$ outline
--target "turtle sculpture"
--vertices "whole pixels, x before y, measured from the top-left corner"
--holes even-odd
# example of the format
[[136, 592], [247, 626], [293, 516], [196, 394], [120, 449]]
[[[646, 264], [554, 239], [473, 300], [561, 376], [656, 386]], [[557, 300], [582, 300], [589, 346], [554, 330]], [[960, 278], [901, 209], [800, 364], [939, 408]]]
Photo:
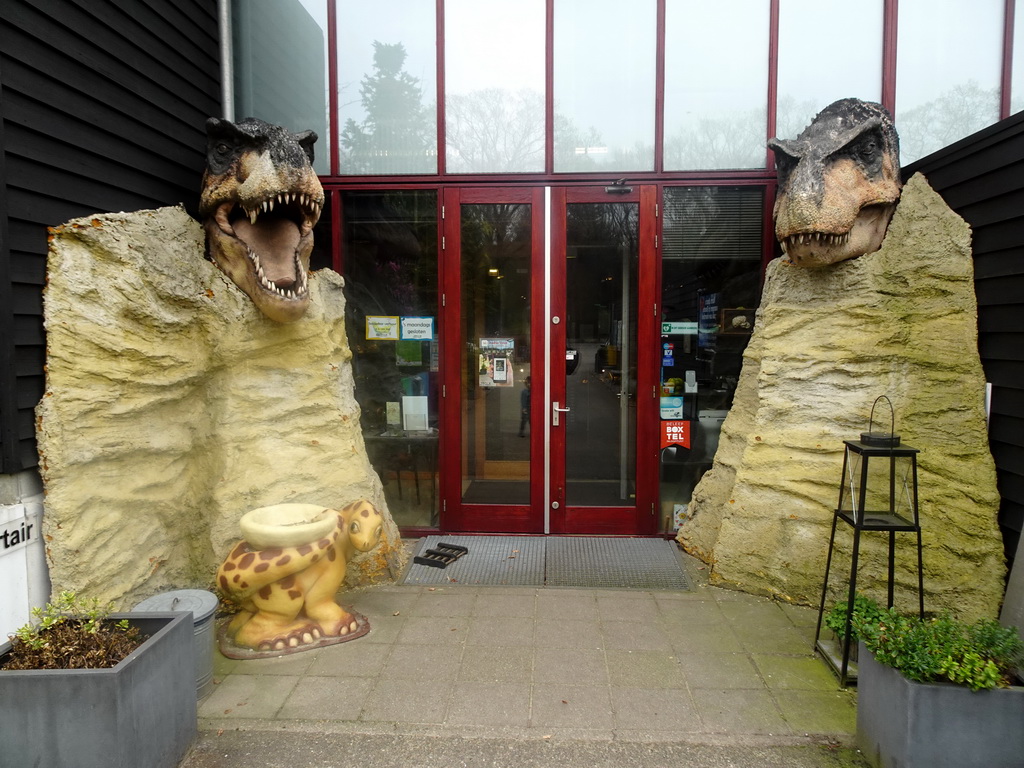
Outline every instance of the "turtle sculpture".
[[221, 653], [230, 658], [257, 658], [263, 656], [276, 656], [354, 639], [370, 631], [366, 618], [339, 605], [335, 597], [345, 578], [348, 560], [357, 552], [369, 552], [379, 543], [383, 530], [383, 518], [371, 503], [360, 499], [339, 511], [312, 504], [281, 504], [252, 510], [239, 520], [244, 540], [234, 547], [217, 571], [217, 585], [223, 594], [241, 607], [238, 613], [228, 622], [220, 636]]

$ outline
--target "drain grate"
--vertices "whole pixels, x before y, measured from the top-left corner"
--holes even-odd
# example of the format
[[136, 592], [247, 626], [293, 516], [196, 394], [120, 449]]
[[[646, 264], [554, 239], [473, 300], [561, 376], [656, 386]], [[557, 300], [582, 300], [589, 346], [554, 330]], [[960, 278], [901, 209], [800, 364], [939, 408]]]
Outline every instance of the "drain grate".
[[674, 542], [658, 539], [587, 537], [449, 536], [430, 536], [422, 539], [417, 550], [417, 556], [444, 543], [467, 548], [469, 552], [442, 569], [412, 562], [402, 584], [446, 585], [587, 587], [690, 591], [691, 585], [683, 570], [681, 556]]
[[468, 548], [448, 542], [439, 542], [436, 549], [426, 549], [422, 555], [418, 555], [414, 557], [414, 563], [434, 567], [444, 568], [467, 553]]

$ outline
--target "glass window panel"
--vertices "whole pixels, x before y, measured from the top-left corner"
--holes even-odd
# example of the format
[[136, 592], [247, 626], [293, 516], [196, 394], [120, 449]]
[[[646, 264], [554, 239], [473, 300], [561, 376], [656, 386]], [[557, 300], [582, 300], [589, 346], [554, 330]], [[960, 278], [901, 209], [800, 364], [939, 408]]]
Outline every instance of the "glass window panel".
[[899, 4], [896, 110], [896, 126], [900, 137], [902, 166], [915, 161], [997, 121], [999, 116], [1004, 0], [980, 0], [970, 3], [928, 0], [902, 0]]
[[[344, 266], [347, 334], [353, 354], [352, 365], [357, 400], [367, 454], [382, 483], [388, 507], [398, 526], [437, 526], [438, 367], [437, 304], [437, 192], [431, 191], [342, 192]], [[401, 318], [417, 318], [416, 323], [402, 322]]]
[[313, 130], [319, 135], [314, 148], [314, 168], [319, 175], [329, 173], [330, 146], [327, 125], [328, 98], [327, 91], [327, 0], [302, 0], [301, 5], [284, 4], [271, 0], [249, 0], [232, 3], [232, 43], [233, 47], [235, 118], [255, 117], [273, 124], [281, 125], [294, 132]]
[[715, 4], [697, 0], [666, 0], [666, 19], [664, 164], [666, 170], [764, 168], [766, 163], [766, 133], [769, 24], [769, 3], [752, 3], [747, 0], [719, 0]]
[[566, 283], [568, 287], [566, 317], [567, 348], [577, 352], [579, 364], [571, 372], [567, 366], [565, 443], [566, 503], [575, 506], [626, 506], [635, 503], [635, 477], [639, 207], [635, 202], [570, 204], [566, 212]]
[[865, 524], [892, 522], [892, 515], [911, 522], [915, 520], [915, 459], [910, 456], [888, 456], [869, 453], [863, 454], [847, 446], [845, 457], [846, 476], [841, 489], [839, 511], [844, 512], [858, 524]]
[[[780, 0], [777, 115], [776, 136], [792, 139], [801, 132], [821, 109], [842, 98], [855, 98], [875, 102], [881, 102], [884, 0]], [[839, 43], [834, 36], [822, 31], [837, 29], [856, 30], [856, 55], [839, 55]], [[819, 62], [828, 65], [814, 66], [808, 62]]]
[[523, 204], [484, 204], [461, 206], [461, 291], [464, 352], [462, 359], [462, 499], [464, 503], [528, 504], [530, 499], [530, 446], [528, 417], [530, 402], [527, 386], [531, 376], [530, 357], [531, 207]]
[[554, 171], [559, 172], [582, 171], [653, 171], [656, 61], [656, 5], [654, 0], [554, 0]]
[[403, 0], [391, 3], [367, 3], [360, 0], [337, 0], [338, 92], [340, 173], [344, 175], [437, 173], [436, 91], [436, 17], [434, 0]]
[[663, 531], [673, 531], [685, 517], [694, 486], [711, 465], [718, 443], [721, 425], [731, 405], [742, 364], [742, 356], [753, 329], [755, 312], [759, 302], [759, 283], [765, 194], [761, 187], [706, 187], [667, 187], [664, 198], [664, 236], [662, 254], [662, 313], [661, 421], [685, 421], [684, 439], [661, 450], [660, 479]]
[[545, 156], [545, 0], [447, 0], [445, 4], [445, 79], [446, 171], [456, 173], [543, 172]]

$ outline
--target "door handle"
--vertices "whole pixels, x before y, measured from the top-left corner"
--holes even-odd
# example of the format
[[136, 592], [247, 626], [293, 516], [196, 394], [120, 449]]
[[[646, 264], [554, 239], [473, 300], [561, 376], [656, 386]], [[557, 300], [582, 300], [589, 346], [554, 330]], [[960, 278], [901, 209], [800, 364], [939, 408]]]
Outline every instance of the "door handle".
[[552, 401], [552, 426], [560, 426], [560, 418], [559, 414], [568, 412], [571, 410], [569, 407], [561, 408], [559, 401]]

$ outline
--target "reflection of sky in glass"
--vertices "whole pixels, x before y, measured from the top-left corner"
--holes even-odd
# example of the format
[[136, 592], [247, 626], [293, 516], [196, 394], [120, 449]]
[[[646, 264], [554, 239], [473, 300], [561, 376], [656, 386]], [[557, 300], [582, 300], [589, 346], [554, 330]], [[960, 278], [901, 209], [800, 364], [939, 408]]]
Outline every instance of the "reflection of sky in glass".
[[1014, 40], [1012, 70], [1012, 89], [1010, 113], [1016, 113], [1024, 108], [1024, 6], [1014, 14], [1014, 30], [1013, 34]]
[[[763, 162], [767, 47], [767, 4], [743, 0], [666, 0], [667, 29], [665, 114], [666, 170], [760, 167]], [[655, 38], [655, 0], [555, 0], [556, 170], [649, 169], [652, 164]], [[899, 7], [896, 117], [905, 164], [997, 120], [1004, 0], [901, 0]], [[882, 0], [780, 0], [780, 22], [777, 136], [794, 137], [828, 102], [851, 96], [874, 101], [880, 100]], [[448, 96], [465, 96], [485, 90], [543, 93], [543, 0], [446, 0]], [[372, 71], [373, 40], [404, 45], [408, 53], [405, 71], [419, 80], [425, 105], [432, 108], [435, 91], [435, 3], [431, 0], [389, 0], [387, 8], [360, 0], [338, 0], [340, 122], [366, 119], [359, 97], [360, 80]], [[1016, 13], [1011, 113], [1024, 108], [1024, 13]], [[321, 27], [326, 28], [326, 0], [299, 0]], [[575, 155], [577, 146], [597, 149], [597, 154]], [[528, 109], [510, 101], [506, 109]]]
[[513, 92], [527, 87], [543, 93], [545, 74], [545, 0], [445, 0], [445, 33], [446, 55], [445, 83], [446, 93], [465, 94], [478, 90], [498, 88]]
[[327, 0], [299, 0], [300, 3], [324, 32], [326, 38], [327, 22]]
[[338, 44], [338, 79], [340, 120], [342, 124], [349, 118], [361, 123], [367, 116], [360, 102], [360, 83], [364, 76], [373, 74], [373, 42], [378, 41], [386, 45], [402, 43], [407, 54], [404, 71], [418, 80], [423, 93], [424, 105], [432, 105], [436, 100], [436, 16], [434, 0], [390, 0], [386, 9], [377, 3], [368, 3], [363, 0], [338, 0], [336, 16]]
[[751, 3], [747, 0], [720, 0], [713, 4], [698, 0], [668, 0], [666, 7], [665, 118], [665, 170], [744, 168], [763, 167], [765, 163], [769, 10], [768, 3]]
[[555, 153], [556, 171], [612, 169], [621, 170], [652, 170], [653, 164], [656, 31], [656, 6], [654, 0], [636, 0], [626, 3], [615, 0], [557, 0], [554, 11], [554, 51]]
[[970, 3], [954, 2], [937, 3], [932, 0], [902, 0], [899, 4], [896, 110], [896, 126], [900, 135], [902, 164], [906, 164], [937, 150], [998, 120], [1002, 46], [1003, 0], [974, 0]]
[[[778, 72], [778, 103], [776, 135], [783, 138], [793, 138], [803, 130], [820, 110], [839, 99], [854, 98], [876, 102], [881, 101], [882, 68], [883, 0], [780, 0]], [[841, 41], [825, 31], [843, 29], [842, 41], [856, 41], [855, 50], [843, 52]]]
[[[324, 126], [330, 126], [329, 113], [330, 109], [329, 90], [329, 58], [327, 44], [328, 34], [327, 11], [327, 0], [298, 0], [302, 6], [323, 32], [324, 49], [323, 54], [324, 67], [323, 78], [324, 87], [323, 100]], [[318, 140], [314, 148], [314, 168], [318, 174], [328, 174], [331, 142], [331, 137], [328, 130], [318, 130]]]
[[544, 170], [545, 109], [545, 0], [445, 0], [445, 75], [447, 170], [451, 172], [539, 172]]

